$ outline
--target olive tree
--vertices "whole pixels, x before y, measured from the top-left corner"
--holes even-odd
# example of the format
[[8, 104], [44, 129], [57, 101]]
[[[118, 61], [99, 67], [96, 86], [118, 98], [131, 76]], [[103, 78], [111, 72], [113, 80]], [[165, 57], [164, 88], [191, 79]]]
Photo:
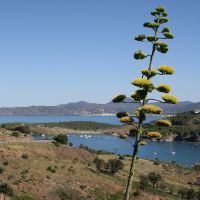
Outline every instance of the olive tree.
[[155, 172], [150, 172], [152, 173], [149, 173], [148, 177], [151, 183], [152, 183], [153, 189], [155, 187], [155, 183], [156, 185], [161, 179], [161, 175], [160, 174]]
[[[151, 104], [157, 102], [163, 103], [176, 104], [178, 101], [176, 97], [169, 94], [171, 90], [170, 86], [166, 84], [162, 84], [156, 85], [153, 82], [153, 78], [156, 78], [157, 76], [172, 75], [174, 71], [173, 67], [166, 65], [161, 65], [157, 67], [153, 67], [153, 62], [156, 52], [163, 54], [166, 54], [168, 51], [168, 44], [165, 42], [169, 39], [173, 39], [174, 37], [169, 28], [163, 24], [168, 23], [167, 12], [163, 6], [159, 6], [151, 12], [152, 18], [153, 16], [153, 21], [144, 22], [143, 26], [148, 29], [152, 31], [153, 33], [149, 35], [141, 34], [136, 36], [134, 40], [150, 45], [151, 50], [149, 54], [147, 54], [141, 50], [137, 50], [134, 54], [134, 58], [137, 60], [141, 60], [148, 59], [147, 68], [141, 70], [141, 77], [140, 77], [130, 82], [132, 85], [138, 88], [130, 96], [133, 101], [127, 100], [127, 95], [121, 94], [114, 97], [112, 101], [115, 103], [137, 103], [138, 105], [137, 109], [135, 109], [133, 113], [129, 113], [125, 111], [117, 113], [116, 115], [120, 120], [121, 123], [127, 124], [131, 126], [130, 133], [135, 135], [134, 147], [133, 149], [132, 158], [128, 180], [125, 196], [124, 200], [128, 200], [132, 186], [135, 169], [136, 160], [138, 152], [139, 145], [145, 145], [145, 141], [141, 140], [141, 136], [143, 132], [142, 126], [146, 118], [146, 114], [154, 114], [158, 115], [163, 113], [162, 109], [156, 105]], [[161, 119], [156, 122], [156, 125], [160, 126], [164, 126], [168, 127], [171, 126], [171, 122], [166, 119]], [[161, 138], [161, 133], [156, 131], [147, 133], [147, 137], [151, 138]], [[153, 98], [148, 96], [155, 91], [162, 93], [161, 98]], [[128, 134], [122, 134], [119, 138], [126, 139]]]

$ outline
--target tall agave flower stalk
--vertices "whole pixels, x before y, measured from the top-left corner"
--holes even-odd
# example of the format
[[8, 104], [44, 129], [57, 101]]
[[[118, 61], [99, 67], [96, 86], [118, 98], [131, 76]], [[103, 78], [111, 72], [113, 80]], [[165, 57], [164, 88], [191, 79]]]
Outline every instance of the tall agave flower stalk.
[[[128, 180], [127, 186], [125, 194], [124, 200], [128, 200], [130, 195], [134, 175], [135, 171], [136, 160], [138, 152], [139, 145], [145, 145], [145, 141], [141, 140], [141, 136], [143, 132], [142, 126], [146, 118], [146, 114], [154, 114], [159, 115], [163, 112], [161, 108], [157, 106], [152, 104], [152, 102], [159, 102], [164, 103], [175, 104], [178, 102], [177, 98], [169, 94], [171, 90], [170, 86], [166, 84], [154, 85], [152, 79], [158, 76], [168, 75], [172, 75], [174, 73], [174, 69], [170, 66], [164, 65], [153, 68], [153, 61], [155, 53], [158, 52], [164, 54], [168, 52], [168, 45], [165, 41], [168, 39], [173, 39], [174, 37], [168, 27], [163, 25], [168, 22], [167, 13], [163, 6], [159, 6], [150, 13], [154, 17], [153, 21], [145, 22], [143, 26], [154, 33], [151, 35], [137, 35], [134, 40], [141, 42], [145, 42], [151, 46], [151, 53], [147, 54], [141, 50], [137, 50], [134, 54], [134, 58], [137, 60], [149, 59], [149, 62], [147, 68], [141, 70], [141, 77], [132, 81], [131, 84], [138, 88], [134, 93], [130, 95], [132, 101], [126, 101], [126, 95], [122, 94], [115, 96], [112, 101], [115, 103], [137, 103], [138, 107], [133, 114], [126, 112], [122, 112], [115, 114], [120, 120], [121, 123], [127, 124], [131, 126], [130, 133], [135, 135], [135, 142], [133, 148], [132, 158]], [[155, 123], [157, 126], [161, 126], [170, 127], [172, 123], [168, 120], [161, 119], [163, 120], [159, 120]], [[154, 90], [165, 94], [161, 95], [161, 99], [157, 99], [149, 98], [149, 94], [153, 92]], [[146, 135], [151, 139], [159, 139], [163, 136], [158, 132], [150, 132]], [[128, 136], [128, 134], [123, 134], [119, 137], [125, 140]]]

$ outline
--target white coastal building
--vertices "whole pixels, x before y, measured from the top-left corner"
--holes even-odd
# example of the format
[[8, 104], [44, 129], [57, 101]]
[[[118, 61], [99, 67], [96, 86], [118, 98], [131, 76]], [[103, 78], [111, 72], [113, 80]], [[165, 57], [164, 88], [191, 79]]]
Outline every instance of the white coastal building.
[[194, 112], [195, 114], [199, 114], [200, 113], [200, 109], [198, 109], [194, 110]]

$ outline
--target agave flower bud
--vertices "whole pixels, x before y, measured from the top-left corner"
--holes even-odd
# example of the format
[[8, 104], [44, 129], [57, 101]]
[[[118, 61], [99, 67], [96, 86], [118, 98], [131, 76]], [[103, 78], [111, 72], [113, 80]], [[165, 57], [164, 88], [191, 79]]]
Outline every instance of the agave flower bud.
[[142, 40], [146, 39], [146, 36], [144, 35], [139, 35], [135, 37], [135, 40], [140, 41], [144, 41]]
[[167, 12], [163, 12], [161, 13], [163, 17], [167, 17], [168, 16]]
[[156, 41], [158, 42], [154, 42], [154, 45], [161, 47], [168, 47], [168, 44], [166, 42], [162, 42]]
[[151, 12], [151, 15], [154, 16], [159, 15], [159, 12], [156, 10], [155, 10]]
[[128, 117], [129, 115], [129, 113], [127, 112], [119, 112], [117, 113], [116, 114], [117, 118]]
[[161, 84], [157, 86], [156, 89], [156, 90], [160, 92], [169, 93], [171, 90], [170, 86], [166, 84]]
[[138, 119], [142, 121], [146, 120], [146, 116], [145, 113], [140, 109], [142, 108], [139, 108], [135, 110], [135, 114]]
[[144, 146], [147, 144], [146, 141], [141, 141], [140, 140], [139, 145]]
[[154, 29], [159, 27], [159, 23], [153, 22], [147, 22], [143, 24], [144, 27], [149, 28], [153, 28]]
[[137, 50], [134, 54], [134, 58], [138, 60], [141, 59], [141, 60], [145, 58], [146, 56], [145, 52], [141, 51], [142, 50]]
[[178, 103], [178, 99], [174, 96], [169, 95], [165, 94], [166, 95], [162, 95], [162, 99], [167, 103], [173, 104], [177, 104]]
[[143, 26], [148, 28], [151, 22], [145, 22], [143, 25]]
[[156, 69], [158, 69], [158, 72], [159, 70], [162, 74], [171, 75], [174, 73], [174, 69], [170, 66], [160, 66]]
[[154, 21], [154, 22], [159, 23], [159, 19], [157, 17]]
[[131, 136], [135, 136], [140, 132], [135, 128], [129, 130], [129, 135]]
[[150, 42], [151, 42], [155, 41], [155, 37], [153, 36], [147, 36], [147, 40]]
[[120, 121], [121, 123], [130, 124], [133, 122], [133, 118], [131, 117], [124, 117], [120, 118]]
[[171, 127], [171, 125], [172, 125], [170, 121], [165, 119], [160, 119], [162, 120], [158, 120], [156, 123], [156, 125], [160, 126]]
[[161, 53], [163, 53], [163, 54], [168, 52], [169, 48], [168, 50], [168, 47], [158, 47], [157, 50], [158, 51]]
[[168, 18], [164, 17], [161, 17], [158, 22], [161, 24], [164, 23], [168, 22]]
[[150, 139], [155, 138], [161, 138], [161, 134], [158, 132], [149, 132], [148, 134], [147, 132], [147, 137], [152, 138]]
[[137, 90], [130, 96], [136, 101], [140, 101], [144, 99], [146, 97], [147, 93], [145, 90]]
[[149, 71], [148, 69], [144, 69], [140, 72], [148, 78], [150, 78], [157, 75], [157, 71], [152, 69]]
[[154, 42], [154, 44], [157, 48], [157, 52], [158, 51], [162, 53], [167, 53], [168, 49], [168, 44], [164, 42], [162, 42], [156, 41], [158, 42]]
[[144, 87], [148, 87], [152, 85], [151, 80], [143, 79], [144, 78], [139, 78], [134, 80], [130, 83], [133, 84], [133, 85], [141, 88]]
[[128, 136], [125, 134], [120, 134], [119, 137], [121, 139], [125, 139], [123, 140], [127, 139]]
[[157, 28], [160, 26], [159, 23], [153, 22], [151, 24], [150, 22], [149, 28], [154, 28], [152, 29]]
[[161, 5], [157, 7], [156, 10], [157, 11], [160, 13], [166, 12], [164, 7]]
[[119, 95], [118, 95], [114, 97], [113, 96], [112, 102], [116, 103], [120, 103], [124, 101], [126, 97], [125, 95], [121, 94]]
[[161, 108], [157, 106], [153, 105], [145, 105], [139, 108], [145, 113], [160, 114], [163, 112]]
[[170, 29], [167, 27], [163, 27], [162, 33], [168, 33], [166, 32], [170, 33]]
[[174, 38], [173, 34], [172, 34], [168, 32], [163, 32], [163, 35], [168, 39], [173, 39]]

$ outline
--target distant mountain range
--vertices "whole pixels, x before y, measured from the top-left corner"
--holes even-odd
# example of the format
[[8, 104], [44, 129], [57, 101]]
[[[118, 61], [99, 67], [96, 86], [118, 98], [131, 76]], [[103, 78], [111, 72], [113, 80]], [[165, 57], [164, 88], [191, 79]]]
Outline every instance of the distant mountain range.
[[[16, 107], [0, 108], [0, 115], [18, 115], [23, 116], [21, 115], [30, 116], [52, 115], [64, 116], [62, 115], [93, 115], [114, 114], [120, 111], [127, 111], [132, 112], [137, 106], [137, 104], [121, 104], [123, 103], [118, 104], [110, 102], [105, 104], [90, 103], [83, 101], [79, 101], [81, 102], [70, 103], [54, 106], [40, 106], [20, 107]], [[162, 108], [165, 114], [174, 114], [179, 113], [186, 112], [191, 110], [200, 109], [200, 102], [196, 103], [195, 103], [188, 101], [184, 101], [176, 105], [157, 103], [156, 104]]]

